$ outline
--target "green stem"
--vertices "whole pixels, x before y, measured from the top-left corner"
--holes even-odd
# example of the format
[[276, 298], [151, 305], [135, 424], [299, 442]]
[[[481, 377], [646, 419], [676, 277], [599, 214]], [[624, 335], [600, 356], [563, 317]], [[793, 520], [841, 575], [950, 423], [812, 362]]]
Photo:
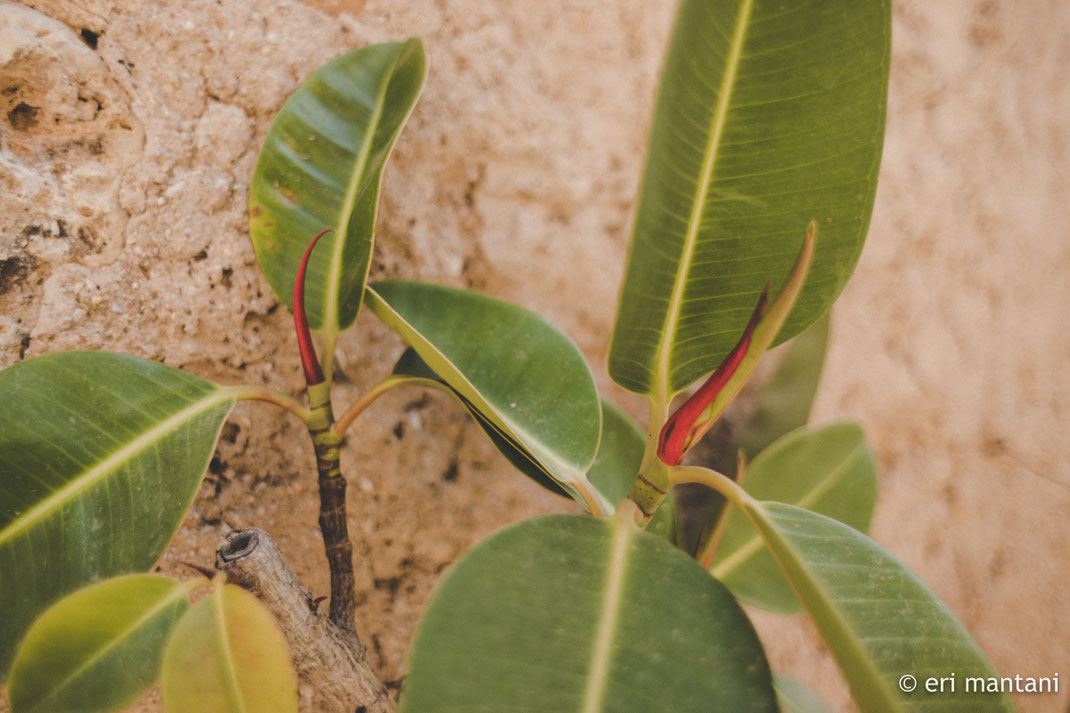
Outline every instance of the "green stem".
[[628, 495], [628, 499], [635, 503], [640, 513], [637, 523], [641, 528], [646, 528], [655, 513], [664, 500], [672, 484], [669, 479], [671, 468], [655, 456], [650, 466], [644, 469], [637, 477]]
[[647, 434], [643, 458], [640, 469], [641, 474], [647, 470], [658, 460], [657, 455], [661, 431], [668, 416], [668, 409], [671, 402], [671, 397], [663, 399], [652, 396], [649, 399]]
[[320, 342], [321, 364], [325, 380], [328, 384], [333, 382], [333, 374], [335, 366], [335, 354], [337, 338], [337, 333], [333, 332], [327, 332], [321, 334]]
[[283, 393], [268, 388], [248, 386], [230, 386], [225, 388], [232, 393], [237, 400], [258, 400], [272, 403], [288, 410], [307, 424], [311, 416], [311, 411], [297, 400]]
[[660, 433], [666, 419], [671, 398], [662, 398], [652, 395], [649, 399], [649, 407], [645, 450], [639, 472], [627, 497], [636, 504], [641, 514], [637, 522], [640, 528], [645, 528], [666, 496], [671, 486], [668, 481], [668, 466], [657, 457]]

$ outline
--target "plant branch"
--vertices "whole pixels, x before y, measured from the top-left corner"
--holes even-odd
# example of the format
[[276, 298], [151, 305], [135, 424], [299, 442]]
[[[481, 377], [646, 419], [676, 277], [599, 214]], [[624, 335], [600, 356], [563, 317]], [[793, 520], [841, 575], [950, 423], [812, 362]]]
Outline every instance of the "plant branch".
[[316, 601], [299, 580], [270, 536], [260, 528], [232, 530], [216, 551], [216, 567], [226, 573], [228, 580], [256, 594], [276, 618], [286, 637], [298, 674], [314, 690], [316, 710], [322, 713], [351, 713], [355, 710], [371, 713], [395, 713], [396, 707], [387, 689], [366, 661], [366, 651], [355, 632], [336, 627], [316, 605]]
[[308, 385], [307, 392], [312, 413], [308, 425], [316, 455], [320, 501], [319, 523], [330, 570], [331, 584], [330, 618], [339, 627], [349, 630], [354, 629], [355, 581], [353, 565], [353, 547], [348, 533], [346, 499], [347, 483], [340, 470], [340, 452], [342, 437], [331, 429], [334, 421], [330, 397], [330, 382]]

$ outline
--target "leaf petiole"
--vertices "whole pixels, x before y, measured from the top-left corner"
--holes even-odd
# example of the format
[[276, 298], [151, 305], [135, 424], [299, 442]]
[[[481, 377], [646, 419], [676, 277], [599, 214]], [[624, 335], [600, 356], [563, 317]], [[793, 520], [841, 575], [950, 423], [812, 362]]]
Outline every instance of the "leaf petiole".
[[403, 375], [391, 375], [381, 381], [366, 392], [353, 404], [346, 411], [331, 427], [331, 432], [338, 436], [342, 436], [355, 419], [380, 397], [388, 391], [396, 387], [408, 384], [416, 384], [435, 388], [449, 393], [448, 387], [438, 381], [427, 378]]
[[231, 386], [222, 388], [230, 393], [237, 400], [257, 400], [269, 402], [288, 410], [308, 425], [312, 412], [296, 399], [285, 394], [268, 388], [249, 386]]
[[752, 498], [736, 482], [724, 475], [711, 469], [697, 466], [676, 466], [669, 469], [668, 478], [672, 486], [684, 484], [700, 484], [705, 485], [715, 490], [728, 499], [732, 505], [742, 508]]
[[[709, 570], [712, 566], [715, 555], [726, 528], [729, 513], [732, 507], [732, 503], [725, 503], [716, 516], [704, 529], [697, 548], [695, 558], [705, 569]], [[737, 454], [737, 465], [735, 473], [735, 483], [741, 482], [745, 472], [746, 463], [744, 453], [741, 449]]]

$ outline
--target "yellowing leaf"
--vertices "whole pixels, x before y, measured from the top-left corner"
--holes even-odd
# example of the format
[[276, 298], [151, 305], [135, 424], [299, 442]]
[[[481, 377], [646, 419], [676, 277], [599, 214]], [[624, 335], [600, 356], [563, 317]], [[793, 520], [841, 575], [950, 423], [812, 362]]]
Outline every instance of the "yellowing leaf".
[[225, 586], [217, 578], [212, 594], [193, 605], [176, 626], [164, 655], [161, 688], [167, 713], [296, 713], [298, 706], [296, 680], [285, 639], [273, 617], [253, 595], [235, 586]]

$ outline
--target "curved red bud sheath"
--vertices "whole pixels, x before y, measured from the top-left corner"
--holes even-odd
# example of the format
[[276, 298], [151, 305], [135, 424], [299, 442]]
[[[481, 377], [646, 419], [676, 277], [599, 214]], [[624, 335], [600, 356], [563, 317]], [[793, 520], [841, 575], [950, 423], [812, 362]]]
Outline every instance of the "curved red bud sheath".
[[306, 383], [310, 386], [324, 382], [324, 375], [316, 354], [306, 316], [304, 305], [304, 290], [307, 265], [312, 251], [319, 239], [332, 229], [325, 229], [316, 235], [308, 245], [298, 268], [295, 279], [293, 298], [293, 310], [295, 326], [302, 365], [306, 379]]
[[755, 328], [766, 311], [770, 286], [767, 282], [741, 338], [708, 379], [666, 422], [659, 436], [658, 458], [667, 465], [677, 465], [688, 451], [714, 423], [714, 418], [700, 420], [703, 414], [735, 373], [748, 350]]

